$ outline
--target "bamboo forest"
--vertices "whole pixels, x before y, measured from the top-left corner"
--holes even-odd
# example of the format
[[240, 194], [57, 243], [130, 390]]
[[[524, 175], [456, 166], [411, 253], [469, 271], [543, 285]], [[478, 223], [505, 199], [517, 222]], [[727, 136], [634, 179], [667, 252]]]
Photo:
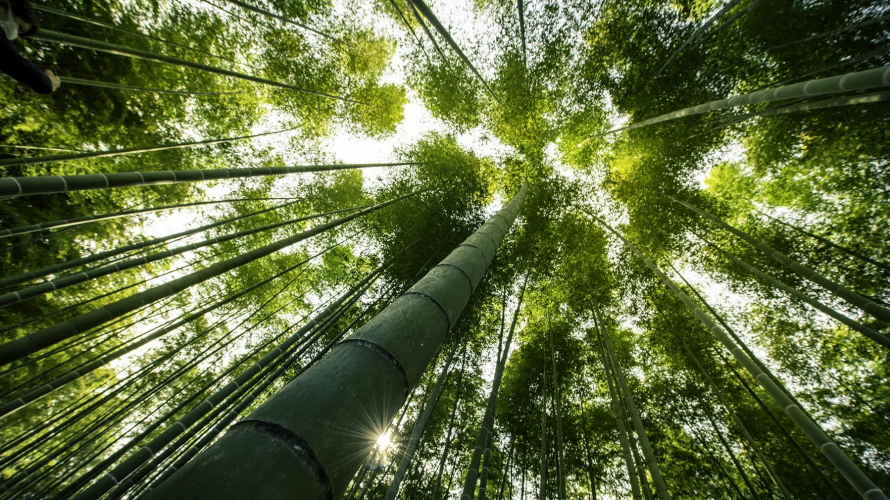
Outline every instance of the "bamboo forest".
[[890, 2], [870, 0], [0, 0], [0, 291], [0, 500], [48, 499], [233, 500], [671, 500], [889, 500], [890, 475]]

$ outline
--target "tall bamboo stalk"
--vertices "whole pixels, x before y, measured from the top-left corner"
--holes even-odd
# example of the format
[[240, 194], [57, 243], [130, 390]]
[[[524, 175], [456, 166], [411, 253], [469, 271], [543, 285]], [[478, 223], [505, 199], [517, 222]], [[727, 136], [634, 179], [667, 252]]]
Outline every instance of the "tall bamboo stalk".
[[539, 491], [538, 500], [546, 500], [547, 459], [547, 442], [546, 438], [547, 434], [547, 370], [545, 365], [543, 372], [542, 397], [541, 430], [540, 470], [539, 477]]
[[191, 68], [207, 72], [277, 87], [330, 99], [354, 103], [359, 103], [350, 99], [329, 94], [246, 74], [190, 61], [179, 58], [131, 48], [120, 45], [54, 31], [41, 29], [39, 34], [33, 36], [34, 39], [82, 48], [138, 59]]
[[82, 257], [65, 261], [31, 271], [8, 277], [0, 278], [0, 287], [6, 287], [46, 276], [52, 274], [57, 274], [70, 269], [83, 266], [109, 258], [123, 255], [129, 252], [142, 250], [161, 244], [169, 243], [177, 239], [211, 229], [225, 224], [234, 222], [293, 205], [298, 201], [294, 201], [259, 210], [226, 218], [176, 233], [155, 238]]
[[287, 226], [301, 222], [349, 211], [355, 211], [365, 207], [351, 207], [308, 216], [289, 219], [206, 239], [193, 243], [132, 259], [121, 261], [111, 265], [91, 269], [75, 274], [33, 285], [5, 294], [0, 294], [0, 308], [16, 303], [115, 273], [165, 259], [202, 248]]
[[612, 130], [606, 133], [612, 133], [639, 128], [654, 124], [676, 119], [739, 106], [797, 98], [818, 96], [890, 86], [890, 66], [883, 67], [824, 78], [763, 90], [730, 98], [714, 101], [678, 110]]
[[415, 195], [411, 193], [314, 227], [299, 233], [218, 263], [203, 269], [116, 301], [94, 310], [0, 345], [0, 365], [6, 364], [77, 335], [142, 306], [169, 296], [243, 265], [281, 250], [298, 242]]
[[550, 348], [551, 348], [552, 376], [554, 391], [554, 409], [556, 425], [557, 439], [557, 464], [558, 496], [559, 500], [565, 500], [566, 496], [565, 487], [565, 460], [563, 452], [564, 448], [561, 422], [560, 407], [560, 395], [555, 351], [553, 343], [552, 329], [548, 328]]
[[149, 494], [146, 499], [208, 498], [219, 499], [248, 497], [314, 499], [324, 496], [341, 497], [368, 450], [372, 449], [379, 433], [398, 411], [454, 325], [522, 207], [528, 188], [525, 182], [515, 197], [499, 212], [408, 291], [276, 394], [239, 424]]
[[621, 448], [628, 478], [630, 484], [632, 497], [636, 500], [642, 500], [638, 474], [635, 471], [632, 458], [627, 428], [623, 415], [619, 407], [619, 398], [613, 382], [610, 367], [602, 338], [601, 329], [596, 316], [594, 314], [595, 328], [598, 334], [598, 340], [600, 355], [600, 359], [602, 363], [604, 376], [606, 378], [609, 391], [612, 410], [616, 423]]
[[485, 412], [477, 436], [476, 443], [464, 481], [461, 496], [461, 500], [471, 500], [475, 498], [476, 484], [479, 477], [480, 462], [487, 451], [490, 456], [490, 449], [493, 432], [493, 428], [498, 395], [503, 374], [521, 308], [529, 277], [525, 277], [508, 334], [505, 341], [502, 355], [499, 351], [495, 361], [495, 371]]
[[798, 426], [862, 497], [867, 500], [890, 500], [884, 492], [876, 486], [824, 431], [821, 427], [806, 414], [773, 379], [766, 374], [709, 316], [696, 306], [688, 296], [650, 260], [632, 244], [608, 225], [602, 222], [600, 223], [628, 246], [671, 290], [703, 324], [733, 355], [763, 387], [790, 419]]
[[[699, 215], [713, 222], [723, 229], [752, 245], [762, 252], [800, 276], [813, 282], [858, 308], [880, 320], [886, 323], [890, 323], [890, 309], [885, 308], [849, 289], [831, 280], [814, 270], [801, 264], [750, 235], [729, 225], [718, 218], [688, 203], [676, 199], [668, 195], [669, 198]], [[887, 72], [888, 84], [890, 86], [890, 65]]]
[[799, 300], [808, 304], [819, 311], [836, 320], [883, 346], [890, 348], [890, 338], [855, 320], [814, 298], [788, 285], [776, 278], [762, 271], [746, 260], [722, 249], [709, 242], [712, 246], [717, 249], [733, 262], [757, 277], [765, 281], [774, 287]]
[[490, 95], [497, 100], [492, 90], [481, 74], [470, 61], [466, 55], [457, 44], [446, 29], [437, 18], [432, 11], [423, 0], [407, 0], [422, 14], [446, 41], [466, 66], [470, 69], [483, 85]]
[[450, 371], [451, 365], [460, 343], [458, 339], [454, 344], [447, 358], [434, 387], [427, 400], [424, 408], [416, 422], [409, 439], [403, 456], [400, 462], [394, 478], [384, 498], [386, 500], [394, 500], [398, 493], [403, 478], [412, 461], [419, 442], [427, 424], [438, 401], [441, 390], [446, 378]]
[[120, 218], [147, 213], [153, 213], [196, 206], [243, 202], [276, 200], [292, 198], [267, 198], [241, 198], [194, 202], [139, 209], [132, 209], [102, 214], [53, 221], [0, 230], [0, 238], [49, 230]]
[[690, 44], [696, 40], [704, 31], [716, 21], [723, 17], [725, 14], [742, 0], [731, 0], [710, 18], [698, 28], [674, 51], [671, 54], [659, 69], [656, 74], [662, 73], [667, 66]]
[[654, 455], [654, 451], [650, 443], [626, 379], [619, 363], [607, 331], [602, 329], [602, 334], [607, 353], [612, 363], [620, 391], [623, 395], [633, 424], [640, 442], [648, 469], [655, 485], [657, 497], [661, 500], [667, 500], [671, 498]]

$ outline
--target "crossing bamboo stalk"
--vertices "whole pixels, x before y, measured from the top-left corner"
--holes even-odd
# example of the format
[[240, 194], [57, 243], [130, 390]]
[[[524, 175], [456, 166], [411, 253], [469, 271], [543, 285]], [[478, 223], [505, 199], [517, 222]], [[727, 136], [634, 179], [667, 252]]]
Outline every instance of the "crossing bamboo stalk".
[[631, 130], [646, 126], [676, 119], [739, 106], [804, 97], [810, 97], [877, 88], [890, 86], [890, 65], [877, 68], [808, 81], [759, 91], [689, 107], [678, 110], [611, 130], [605, 133], [614, 133], [626, 130]]
[[347, 98], [307, 89], [284, 83], [195, 62], [171, 56], [163, 55], [79, 36], [41, 29], [39, 34], [33, 36], [34, 39], [82, 48], [138, 59], [145, 60], [194, 69], [253, 82], [286, 89], [329, 99], [359, 104], [364, 104]]
[[82, 283], [125, 270], [158, 261], [209, 246], [257, 234], [298, 223], [340, 213], [359, 210], [368, 207], [351, 207], [318, 214], [290, 219], [260, 226], [206, 239], [193, 243], [142, 256], [137, 258], [121, 261], [111, 265], [95, 268], [23, 288], [10, 293], [0, 295], [0, 307], [3, 307]]
[[64, 271], [128, 253], [145, 249], [161, 244], [170, 243], [179, 238], [188, 236], [220, 226], [293, 205], [298, 201], [294, 201], [211, 222], [200, 226], [175, 233], [120, 247], [79, 258], [72, 259], [35, 270], [8, 277], [0, 278], [0, 287], [6, 287]]
[[206, 268], [140, 292], [80, 315], [0, 345], [0, 365], [6, 364], [84, 332], [144, 305], [174, 294], [243, 265], [276, 252], [306, 239], [413, 196], [418, 193], [410, 193], [320, 225], [210, 266]]
[[873, 483], [862, 471], [806, 412], [795, 403], [783, 389], [772, 380], [733, 340], [672, 281], [650, 260], [638, 249], [610, 226], [601, 221], [602, 225], [618, 238], [657, 275], [702, 323], [733, 355], [763, 387], [785, 413], [804, 433], [838, 471], [865, 500], [890, 500], [884, 492]]
[[851, 304], [885, 323], [890, 324], [890, 310], [835, 282], [814, 270], [801, 264], [750, 235], [724, 222], [718, 218], [690, 204], [668, 195], [669, 198], [699, 215], [711, 221], [721, 228], [750, 244], [771, 258], [789, 269], [796, 274], [818, 285]]
[[[117, 188], [243, 178], [365, 168], [417, 165], [416, 161], [394, 163], [342, 164], [256, 167], [220, 169], [172, 170], [161, 171], [104, 173], [73, 175], [6, 177], [0, 178], [0, 197], [22, 196], [40, 194], [51, 194], [94, 189]], [[4, 165], [7, 160], [0, 160], [0, 166], [5, 166], [66, 161], [85, 157], [110, 156], [158, 149], [144, 148], [132, 148], [130, 149], [88, 153], [73, 155], [46, 156], [23, 159], [12, 159], [12, 163]], [[167, 149], [180, 146], [158, 146], [157, 148]]]
[[109, 220], [137, 215], [198, 206], [243, 202], [277, 200], [283, 199], [288, 200], [293, 198], [238, 198], [232, 199], [218, 200], [195, 202], [139, 209], [133, 209], [68, 219], [64, 219], [0, 230], [0, 238], [73, 226]]
[[746, 260], [722, 249], [707, 240], [703, 240], [722, 253], [733, 262], [774, 287], [799, 300], [808, 304], [819, 311], [860, 333], [884, 347], [890, 348], [890, 338], [851, 318], [813, 297], [798, 290], [786, 284], [780, 280], [764, 272]]

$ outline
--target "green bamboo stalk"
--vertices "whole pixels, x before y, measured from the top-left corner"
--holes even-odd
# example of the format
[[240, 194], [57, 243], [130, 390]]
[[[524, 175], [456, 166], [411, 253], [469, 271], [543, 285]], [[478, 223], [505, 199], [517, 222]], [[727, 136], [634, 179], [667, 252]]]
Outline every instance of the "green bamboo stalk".
[[479, 478], [480, 463], [483, 459], [486, 451], [490, 452], [491, 441], [493, 434], [494, 420], [499, 390], [510, 347], [521, 308], [528, 281], [528, 276], [524, 281], [503, 350], [503, 355], [500, 351], [496, 357], [495, 370], [485, 412], [483, 416], [476, 440], [476, 444], [469, 464], [462, 489], [461, 500], [471, 500], [476, 497], [476, 484]]
[[548, 328], [550, 348], [551, 348], [552, 376], [554, 391], [554, 408], [557, 436], [557, 464], [558, 496], [559, 500], [565, 500], [566, 496], [565, 487], [565, 459], [563, 454], [564, 448], [561, 422], [560, 407], [560, 395], [555, 353], [553, 342], [552, 330]]
[[98, 499], [144, 463], [148, 461], [165, 446], [195, 423], [263, 369], [278, 358], [288, 349], [302, 340], [305, 335], [352, 296], [356, 301], [360, 295], [360, 291], [369, 285], [383, 271], [381, 267], [371, 273], [319, 313], [274, 349], [237, 376], [234, 380], [217, 391], [191, 410], [175, 424], [167, 427], [166, 431], [153, 439], [149, 443], [75, 497], [76, 500]]
[[689, 107], [635, 123], [606, 132], [611, 133], [638, 128], [675, 119], [739, 106], [804, 97], [810, 97], [890, 86], [890, 66], [883, 67], [824, 78], [773, 88]]
[[54, 221], [28, 225], [7, 229], [0, 230], [0, 238], [49, 230], [120, 218], [147, 213], [153, 213], [196, 206], [228, 203], [275, 200], [290, 200], [294, 198], [274, 198], [264, 197], [262, 198], [240, 198], [186, 203], [139, 209], [131, 209], [108, 213]]
[[415, 195], [411, 193], [370, 207], [341, 218], [319, 225], [294, 235], [215, 264], [206, 268], [132, 295], [89, 312], [0, 345], [0, 365], [6, 364], [79, 334], [144, 305], [174, 294], [243, 265], [281, 250], [298, 242]]
[[718, 353], [724, 363], [732, 372], [734, 376], [742, 385], [747, 392], [780, 430], [801, 458], [807, 463], [810, 468], [831, 491], [836, 500], [845, 500], [845, 498], [831, 479], [825, 475], [821, 468], [803, 448], [797, 440], [769, 408], [748, 383], [735, 368], [731, 366], [723, 353]]
[[109, 43], [78, 36], [43, 29], [31, 38], [43, 41], [56, 43], [108, 53], [126, 57], [191, 68], [207, 72], [282, 88], [329, 99], [361, 104], [356, 101], [346, 98], [303, 88], [267, 79], [190, 61], [179, 58], [131, 48], [116, 44]]
[[[408, 7], [416, 21], [421, 27], [428, 39], [430, 40], [436, 51], [440, 56], [447, 67], [451, 68], [450, 62], [442, 50], [435, 38], [430, 31], [417, 8], [412, 2], [411, 0], [405, 0]], [[393, 1], [395, 6], [394, 0]]]
[[167, 45], [187, 50], [196, 54], [232, 63], [237, 64], [235, 61], [211, 54], [202, 52], [187, 45], [166, 40], [155, 36], [142, 33], [133, 29], [123, 28], [117, 25], [102, 21], [86, 16], [68, 12], [48, 6], [36, 4], [32, 4], [36, 10], [67, 18], [102, 27], [108, 29], [132, 35], [137, 37], [155, 41]]
[[406, 472], [412, 461], [420, 439], [424, 432], [427, 424], [438, 401], [441, 390], [446, 378], [450, 371], [451, 365], [458, 348], [460, 344], [458, 339], [454, 344], [446, 360], [434, 387], [427, 400], [424, 409], [417, 419], [393, 480], [384, 497], [385, 500], [394, 500], [398, 493], [402, 481]]
[[884, 347], [890, 348], [890, 338], [847, 316], [807, 294], [803, 293], [772, 276], [765, 273], [747, 261], [705, 240], [709, 244], [721, 252], [734, 263], [778, 289], [797, 299], [810, 305], [821, 312], [869, 338]]
[[710, 458], [712, 462], [718, 469], [718, 471], [725, 480], [740, 499], [747, 500], [747, 497], [743, 494], [735, 481], [721, 465], [721, 460], [717, 457], [709, 444], [688, 421], [685, 422], [689, 425], [689, 429]]
[[[300, 357], [348, 311], [368, 289], [373, 282], [373, 278], [354, 294], [351, 299], [316, 327], [310, 338], [290, 347], [291, 351], [281, 355], [271, 364], [264, 367], [265, 373], [259, 373], [246, 385], [241, 385], [236, 393], [229, 395], [231, 403], [239, 403], [221, 419], [196, 443], [177, 458], [172, 466], [162, 471], [148, 489], [155, 487], [186, 463], [208, 444], [275, 382], [299, 361]], [[171, 455], [174, 450], [180, 448], [173, 443], [161, 456], [149, 463], [120, 483], [111, 493], [108, 498], [117, 499], [157, 467], [164, 457]], [[384, 298], [382, 294], [372, 305], [366, 308], [308, 362], [300, 368], [302, 372], [316, 362], [347, 332]], [[197, 425], [181, 436], [178, 442], [182, 444], [187, 434], [197, 432], [204, 425]], [[249, 389], [250, 393], [247, 397], [243, 396]], [[213, 417], [209, 414], [205, 419]]]
[[23, 288], [10, 293], [0, 295], [0, 308], [16, 303], [115, 273], [213, 245], [291, 225], [301, 222], [349, 211], [357, 211], [366, 207], [352, 207], [285, 220], [210, 238], [193, 243], [142, 256], [137, 258], [120, 261], [114, 264], [95, 268]]
[[445, 28], [426, 4], [423, 0], [407, 0], [422, 14], [447, 42], [462, 61], [475, 75], [483, 85], [493, 99], [498, 100], [485, 80], [469, 59], [456, 43]]
[[182, 95], [233, 95], [242, 94], [245, 92], [239, 91], [185, 91], [149, 88], [109, 82], [79, 78], [67, 76], [60, 76], [62, 83], [98, 88], [102, 88], [109, 89], [161, 94]]
[[659, 69], [656, 74], [657, 75], [661, 74], [664, 70], [687, 46], [693, 42], [710, 26], [716, 21], [723, 17], [725, 14], [742, 0], [731, 0], [723, 7], [698, 28], [674, 51], [672, 53]]
[[540, 469], [539, 476], [539, 483], [538, 500], [546, 500], [547, 459], [547, 442], [546, 440], [547, 432], [547, 370], [545, 366], [543, 373], [542, 396], [541, 429]]
[[[823, 244], [864, 262], [870, 263], [885, 270], [890, 271], [890, 267], [887, 263], [881, 262], [861, 253], [838, 244], [824, 237], [806, 230], [795, 225], [769, 215], [761, 211], [760, 213], [766, 217], [785, 226], [790, 228], [799, 233], [814, 239]], [[883, 93], [890, 99], [890, 92]]]
[[[831, 280], [814, 270], [801, 264], [750, 235], [731, 226], [719, 219], [687, 203], [668, 196], [672, 200], [684, 206], [697, 214], [710, 220], [720, 227], [752, 245], [762, 252], [800, 276], [813, 282], [851, 304], [885, 323], [890, 324], [890, 310]], [[890, 77], [890, 70], [887, 75]]]
[[288, 24], [294, 25], [311, 32], [329, 39], [334, 39], [331, 35], [294, 20], [259, 8], [239, 0], [225, 0], [228, 2], [236, 5], [240, 7], [278, 20]]
[[710, 131], [722, 128], [730, 124], [739, 123], [754, 117], [773, 116], [777, 115], [847, 106], [866, 104], [871, 104], [890, 100], [890, 91], [883, 91], [863, 95], [845, 96], [829, 99], [804, 102], [771, 108], [761, 111], [746, 114], [724, 120], [719, 124], [702, 133], [689, 136], [694, 137]]
[[[6, 159], [0, 161], [0, 165], [5, 167], [37, 164], [56, 163], [66, 161], [91, 158], [100, 158], [127, 155], [148, 152], [186, 148], [224, 143], [283, 133], [295, 130], [296, 127], [269, 132], [221, 139], [212, 139], [164, 145], [159, 145], [100, 151], [91, 151], [68, 154]], [[0, 195], [4, 196], [28, 194], [34, 194], [25, 192], [11, 193], [11, 181], [7, 181], [8, 186], [0, 187]], [[75, 176], [42, 176], [54, 179], [61, 179], [70, 178]], [[52, 192], [65, 192], [76, 189], [68, 189], [63, 180], [63, 190]], [[136, 176], [152, 174], [154, 172], [136, 172]], [[101, 187], [110, 187], [107, 182], [103, 182]], [[28, 177], [32, 180], [41, 178], [40, 176]], [[15, 177], [8, 177], [3, 180], [10, 179], [15, 180]], [[173, 181], [177, 180], [174, 175]]]
[[711, 318], [695, 305], [690, 298], [651, 261], [631, 243], [605, 223], [599, 222], [622, 241], [655, 273], [704, 325], [733, 355], [763, 387], [785, 413], [805, 434], [859, 494], [866, 500], [890, 500], [833, 441], [816, 422], [811, 419], [789, 396], [786, 392], [769, 377]]
[[129, 245], [79, 258], [69, 260], [24, 273], [0, 279], [0, 287], [6, 287], [46, 276], [52, 274], [56, 274], [76, 267], [80, 267], [112, 257], [119, 256], [135, 250], [141, 250], [204, 231], [229, 223], [234, 222], [296, 204], [297, 200], [252, 212], [212, 222], [195, 228]]
[[767, 52], [815, 40], [850, 31], [855, 30], [877, 24], [890, 19], [890, 14], [885, 14], [881, 16], [856, 23], [837, 29], [826, 32], [768, 48]]
[[527, 73], [528, 67], [527, 52], [527, 48], [525, 30], [525, 22], [524, 13], [523, 0], [517, 0], [517, 6], [521, 41], [524, 67]]
[[779, 490], [785, 500], [791, 500], [791, 495], [769, 461], [765, 456], [749, 431], [725, 397], [722, 391], [707, 372], [696, 356], [689, 347], [682, 339], [678, 339], [680, 344], [706, 382], [717, 397], [719, 402], [726, 410], [742, 434], [743, 437], [748, 443], [758, 460]]
[[[430, 64], [432, 63], [421, 41], [416, 32], [398, 5], [394, 0], [389, 0], [390, 4], [398, 14], [403, 23], [406, 27]], [[412, 8], [409, 2], [408, 4], [408, 9]]]
[[441, 496], [441, 488], [442, 478], [448, 455], [452, 442], [454, 428], [457, 411], [460, 399], [463, 376], [466, 362], [467, 352], [465, 349], [457, 382], [455, 391], [454, 404], [452, 408], [451, 414], [441, 457], [439, 464], [432, 496], [432, 500], [440, 500]]
[[670, 496], [658, 465], [656, 461], [652, 447], [647, 435], [634, 400], [623, 372], [615, 354], [608, 332], [603, 328], [602, 334], [607, 353], [612, 362], [619, 389], [623, 394], [630, 416], [643, 451], [646, 463], [655, 486], [657, 496], [661, 500], [670, 500]]
[[[525, 182], [515, 197], [499, 212], [408, 291], [276, 394], [238, 425], [148, 495], [147, 500], [160, 498], [217, 499], [250, 497], [275, 498], [285, 494], [293, 498], [341, 497], [368, 450], [372, 449], [381, 429], [398, 411], [454, 325], [518, 214], [529, 187]], [[347, 427], [365, 432], [342, 432]], [[302, 452], [294, 453], [296, 444]]]
[[733, 24], [739, 19], [750, 12], [758, 6], [763, 3], [764, 0], [754, 0], [746, 6], [746, 7], [735, 14], [726, 21], [724, 22], [712, 33], [709, 35], [716, 35], [726, 29]]
[[179, 319], [142, 337], [136, 341], [120, 347], [100, 356], [95, 359], [61, 375], [33, 390], [15, 399], [0, 406], [0, 418], [36, 400], [49, 393], [74, 381], [124, 355], [130, 353], [180, 327], [242, 297], [272, 281], [286, 274], [337, 247], [339, 243], [327, 248], [279, 272], [233, 294], [196, 311], [183, 316]]
[[595, 328], [598, 333], [598, 341], [600, 353], [600, 357], [603, 367], [603, 372], [606, 379], [609, 391], [612, 410], [615, 420], [627, 474], [631, 489], [632, 496], [634, 500], [642, 500], [638, 474], [634, 470], [627, 428], [623, 415], [619, 408], [619, 399], [613, 383], [611, 372], [602, 338], [601, 331], [596, 314], [594, 314], [594, 320]]
[[706, 403], [701, 405], [706, 417], [724, 449], [725, 452], [729, 455], [731, 460], [753, 498], [756, 500], [760, 499], [760, 495], [754, 487], [754, 485], [749, 476], [744, 469], [742, 464], [739, 460], [717, 423], [710, 409]]
[[[40, 194], [65, 193], [75, 191], [94, 189], [115, 188], [241, 178], [376, 167], [386, 167], [416, 165], [416, 161], [395, 163], [341, 164], [260, 167], [221, 169], [171, 170], [163, 171], [104, 173], [57, 176], [41, 176], [7, 177], [0, 178], [0, 197], [20, 196]], [[15, 165], [59, 162], [86, 157], [79, 154], [16, 159]], [[102, 156], [114, 156], [183, 146], [157, 146], [146, 148], [134, 148], [99, 152], [83, 153], [89, 157]], [[0, 166], [12, 166], [7, 164], [0, 160]], [[198, 143], [185, 143], [191, 145]]]

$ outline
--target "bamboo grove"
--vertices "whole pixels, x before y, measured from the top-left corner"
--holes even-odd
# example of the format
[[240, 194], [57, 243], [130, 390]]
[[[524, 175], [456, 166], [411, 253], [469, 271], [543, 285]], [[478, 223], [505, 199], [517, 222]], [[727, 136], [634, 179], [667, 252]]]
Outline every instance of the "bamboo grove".
[[567, 500], [571, 499], [886, 500], [890, 489], [890, 62], [889, 5], [875, 0], [630, 0], [505, 1], [356, 0], [49, 0], [34, 3], [42, 24], [37, 35], [13, 42], [25, 57], [60, 74], [61, 88], [42, 96], [3, 76], [0, 84], [0, 499], [124, 499]]

